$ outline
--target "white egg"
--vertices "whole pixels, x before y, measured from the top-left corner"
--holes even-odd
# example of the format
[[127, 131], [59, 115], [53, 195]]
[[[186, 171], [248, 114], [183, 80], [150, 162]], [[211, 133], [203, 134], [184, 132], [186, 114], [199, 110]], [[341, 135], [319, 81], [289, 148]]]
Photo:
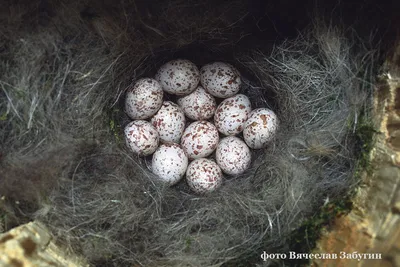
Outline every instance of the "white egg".
[[220, 132], [225, 135], [234, 135], [240, 133], [243, 129], [245, 123], [251, 111], [251, 105], [250, 101], [248, 97], [242, 94], [239, 94], [232, 97], [228, 98], [221, 102], [217, 109], [215, 113], [214, 120], [215, 125]]
[[172, 185], [178, 182], [184, 175], [186, 171], [188, 164], [188, 159], [185, 153], [182, 148], [178, 144], [172, 143], [163, 144], [157, 149], [153, 155], [152, 162], [152, 172], [165, 182]]
[[162, 104], [163, 100], [163, 91], [161, 86], [156, 80], [149, 78], [144, 78], [138, 80], [134, 85], [130, 87], [126, 93], [125, 106], [125, 111], [129, 117], [134, 120], [139, 119], [146, 119], [151, 117], [158, 111]]
[[200, 194], [211, 192], [215, 190], [221, 186], [223, 177], [222, 172], [220, 168], [214, 160], [204, 158], [200, 158], [196, 159], [190, 163], [186, 172], [186, 179], [189, 186], [193, 191]]
[[243, 173], [247, 169], [248, 169], [251, 163], [251, 157], [250, 150], [246, 144], [239, 138], [234, 136], [230, 136], [222, 139], [218, 145], [216, 152], [216, 159], [217, 163], [220, 167], [224, 173], [231, 175], [237, 175]]
[[200, 71], [201, 75], [200, 74], [201, 83], [206, 90], [212, 95], [216, 97], [223, 98], [227, 98], [232, 96], [236, 94], [240, 90], [241, 80], [239, 71], [236, 68], [229, 64], [221, 62], [215, 62], [206, 65], [202, 67]]
[[170, 142], [179, 143], [183, 132], [185, 128], [185, 122], [186, 124], [185, 116], [181, 108], [176, 104], [170, 101], [164, 101], [162, 106], [156, 114], [152, 117], [151, 122], [158, 132], [160, 137], [160, 141], [165, 143], [166, 142]]
[[157, 149], [159, 142], [159, 135], [157, 131], [154, 126], [150, 123], [146, 121], [142, 120], [137, 120], [129, 123], [124, 129], [125, 139], [127, 146], [135, 153], [141, 156], [146, 156], [151, 154]]
[[198, 69], [195, 64], [188, 60], [180, 59], [172, 60], [161, 66], [155, 76], [156, 80], [158, 80], [162, 86], [163, 90], [171, 94], [178, 95], [185, 95], [189, 94], [194, 91], [197, 87], [200, 79], [200, 74]]
[[210, 155], [214, 151], [218, 144], [219, 138], [218, 132], [215, 126], [211, 123], [207, 121], [198, 121], [190, 124], [185, 130], [183, 134], [181, 139], [181, 143], [182, 147], [190, 159], [202, 158]]
[[190, 94], [186, 96], [182, 97], [177, 100], [178, 105], [182, 108], [184, 112], [187, 117], [193, 120], [205, 120], [211, 118], [214, 114], [216, 107], [216, 101], [214, 97], [205, 91], [203, 87], [198, 86], [196, 90]]
[[248, 119], [244, 125], [243, 136], [246, 143], [250, 148], [256, 149], [260, 149], [265, 147], [274, 137], [278, 128], [278, 119], [276, 115], [272, 110], [265, 108], [259, 108], [252, 111], [249, 115]]

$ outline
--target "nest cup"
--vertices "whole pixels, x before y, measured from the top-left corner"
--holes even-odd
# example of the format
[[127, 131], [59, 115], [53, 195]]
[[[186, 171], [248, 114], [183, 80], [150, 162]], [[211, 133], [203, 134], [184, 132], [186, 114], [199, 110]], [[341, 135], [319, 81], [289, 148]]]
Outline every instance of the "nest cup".
[[[10, 145], [4, 151], [0, 174], [7, 178], [2, 194], [13, 200], [22, 199], [26, 205], [25, 218], [41, 220], [47, 224], [61, 245], [69, 251], [83, 256], [94, 266], [227, 266], [240, 263], [259, 262], [262, 251], [284, 253], [289, 251], [289, 235], [326, 202], [341, 199], [356, 183], [354, 175], [361, 150], [356, 130], [368, 116], [372, 87], [370, 82], [374, 67], [372, 60], [373, 52], [340, 29], [316, 21], [296, 36], [272, 42], [261, 40], [253, 46], [254, 39], [242, 38], [241, 30], [247, 30], [238, 19], [247, 14], [240, 1], [233, 10], [226, 11], [226, 4], [212, 8], [207, 0], [195, 10], [179, 1], [172, 1], [179, 12], [191, 10], [190, 16], [167, 17], [169, 3], [143, 8], [129, 3], [122, 7], [100, 12], [88, 10], [76, 3], [65, 5], [48, 18], [52, 23], [45, 23], [31, 33], [22, 26], [16, 31], [5, 32], [8, 53], [3, 61], [1, 108], [7, 116], [4, 123], [6, 131], [1, 131], [1, 141]], [[264, 149], [253, 151], [251, 168], [239, 176], [226, 178], [221, 188], [205, 196], [193, 194], [184, 181], [171, 187], [157, 181], [148, 167], [149, 158], [140, 158], [129, 151], [123, 141], [123, 128], [130, 120], [123, 110], [125, 91], [131, 83], [142, 77], [152, 77], [163, 63], [178, 58], [191, 60], [199, 67], [211, 62], [220, 61], [230, 63], [240, 71], [242, 80], [241, 92], [249, 97], [253, 108], [268, 107], [276, 113], [280, 123], [275, 139]], [[142, 16], [128, 16], [127, 20], [119, 20], [127, 9]], [[7, 209], [16, 216], [21, 209], [8, 204]], [[210, 20], [202, 25], [204, 10], [211, 13]], [[160, 24], [157, 16], [147, 19], [143, 10], [160, 15]], [[20, 191], [35, 192], [22, 197]]]
[[[141, 70], [136, 70], [142, 75], [133, 78], [130, 87], [139, 79], [145, 77], [153, 78], [161, 65], [171, 60], [178, 59], [187, 59], [194, 63], [199, 69], [208, 63], [217, 62], [223, 62], [231, 64], [240, 71], [242, 84], [240, 90], [237, 94], [243, 94], [249, 97], [252, 106], [252, 110], [258, 108], [269, 108], [275, 112], [279, 112], [278, 104], [274, 100], [276, 97], [275, 91], [268, 85], [262, 85], [257, 80], [254, 73], [245, 66], [242, 62], [238, 60], [232, 50], [214, 52], [210, 50], [207, 46], [199, 44], [195, 42], [176, 51], [163, 52], [151, 57], [142, 64], [146, 66], [152, 66]], [[114, 118], [122, 127], [132, 120], [123, 112], [125, 103], [125, 93], [120, 98], [118, 103], [121, 112], [115, 114]], [[252, 164], [251, 169], [256, 169], [260, 163], [257, 160], [265, 154], [265, 149], [251, 149], [252, 155]], [[174, 185], [178, 190], [182, 190], [189, 194], [194, 194], [186, 184], [185, 175], [179, 184]], [[152, 155], [138, 159], [138, 161], [151, 172], [151, 167]], [[164, 101], [170, 101], [177, 103], [178, 96], [164, 92]], [[249, 175], [252, 170], [249, 170], [239, 176], [225, 175], [225, 179], [235, 179], [240, 177]], [[186, 126], [195, 121], [186, 116]], [[218, 106], [224, 99], [215, 97]], [[207, 120], [214, 124], [214, 116]], [[243, 141], [243, 133], [237, 134]], [[121, 140], [124, 138], [123, 133], [119, 132]], [[270, 141], [269, 146], [274, 145], [274, 141]], [[210, 157], [215, 159], [215, 151]], [[220, 139], [225, 136], [220, 133]], [[127, 149], [127, 153], [130, 153]]]

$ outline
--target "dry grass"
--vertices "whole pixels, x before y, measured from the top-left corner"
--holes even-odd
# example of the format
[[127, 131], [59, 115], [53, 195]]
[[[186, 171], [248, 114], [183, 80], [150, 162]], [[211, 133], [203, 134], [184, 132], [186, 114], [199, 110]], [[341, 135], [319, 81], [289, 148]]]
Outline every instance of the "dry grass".
[[[216, 266], [259, 249], [272, 250], [285, 247], [287, 235], [324, 203], [325, 198], [334, 199], [344, 194], [355, 182], [352, 177], [356, 160], [353, 130], [356, 126], [358, 114], [369, 100], [371, 91], [370, 78], [371, 52], [360, 49], [337, 28], [315, 25], [306, 30], [295, 40], [290, 40], [274, 45], [272, 51], [249, 48], [233, 56], [231, 48], [245, 36], [241, 22], [248, 14], [241, 2], [211, 5], [212, 0], [202, 4], [177, 0], [163, 2], [155, 6], [129, 1], [122, 5], [85, 8], [86, 3], [58, 2], [57, 7], [47, 6], [51, 11], [36, 28], [27, 30], [22, 18], [31, 16], [25, 8], [13, 6], [14, 31], [2, 23], [1, 33], [6, 47], [0, 54], [0, 115], [2, 154], [0, 175], [5, 182], [0, 194], [12, 201], [22, 199], [30, 208], [26, 216], [44, 221], [63, 245], [71, 251], [82, 254], [97, 266], [125, 266], [129, 263], [141, 266]], [[133, 80], [144, 75], [152, 75], [163, 61], [182, 55], [200, 64], [216, 59], [231, 62], [246, 73], [244, 92], [252, 98], [255, 107], [267, 106], [276, 110], [281, 122], [279, 135], [268, 148], [254, 153], [255, 160], [252, 169], [239, 177], [228, 179], [220, 190], [206, 197], [193, 195], [184, 183], [170, 188], [155, 182], [144, 161], [132, 155], [117, 138], [128, 120], [120, 106], [126, 86]], [[16, 183], [32, 196], [17, 194]]]

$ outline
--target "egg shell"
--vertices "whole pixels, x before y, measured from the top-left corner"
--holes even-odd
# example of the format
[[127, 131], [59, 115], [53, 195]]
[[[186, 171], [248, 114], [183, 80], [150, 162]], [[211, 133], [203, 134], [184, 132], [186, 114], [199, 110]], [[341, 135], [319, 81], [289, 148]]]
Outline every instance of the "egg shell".
[[231, 175], [237, 175], [242, 173], [250, 167], [251, 161], [251, 155], [249, 147], [240, 138], [233, 136], [222, 138], [216, 149], [216, 159], [217, 163], [220, 167], [224, 173]]
[[190, 163], [186, 172], [186, 179], [189, 186], [193, 191], [199, 194], [209, 193], [219, 188], [222, 184], [223, 175], [221, 169], [214, 160], [203, 158], [199, 158], [201, 159], [196, 159]]
[[219, 138], [218, 132], [215, 126], [211, 123], [207, 121], [197, 121], [190, 124], [185, 130], [183, 134], [181, 139], [181, 143], [182, 147], [190, 159], [202, 158], [210, 155], [214, 151], [218, 144]]
[[186, 96], [182, 97], [177, 100], [178, 105], [181, 107], [187, 117], [193, 120], [206, 120], [210, 118], [214, 115], [216, 108], [216, 101], [214, 97], [205, 91], [204, 87], [198, 86], [196, 90], [190, 94]]
[[239, 94], [232, 97], [228, 98], [221, 102], [217, 109], [215, 113], [214, 120], [215, 125], [220, 132], [225, 135], [234, 135], [240, 133], [243, 129], [245, 123], [251, 111], [251, 105], [250, 101], [248, 97], [242, 94]]
[[140, 156], [146, 156], [151, 154], [157, 149], [159, 142], [159, 135], [157, 131], [154, 126], [150, 123], [146, 121], [142, 120], [137, 120], [131, 122], [127, 124], [124, 130], [126, 144], [134, 153]]
[[171, 185], [176, 184], [184, 175], [187, 169], [188, 163], [188, 159], [185, 153], [179, 144], [171, 143], [166, 144], [161, 144], [158, 149], [154, 152], [152, 160], [152, 172], [156, 175], [163, 181]]
[[240, 90], [241, 80], [239, 71], [236, 68], [229, 64], [221, 62], [216, 62], [205, 65], [201, 68], [200, 73], [200, 79], [201, 83], [206, 90], [212, 95], [216, 97], [223, 98], [227, 98], [232, 96], [236, 94]]
[[148, 78], [144, 78], [138, 80], [135, 84], [130, 86], [126, 92], [125, 105], [125, 111], [130, 118], [134, 120], [139, 119], [145, 119], [149, 118], [155, 114], [160, 108], [162, 104], [163, 100], [163, 91], [161, 85], [154, 79]]
[[168, 62], [160, 67], [155, 76], [155, 79], [159, 81], [164, 91], [176, 95], [185, 95], [189, 94], [194, 91], [197, 87], [199, 83], [200, 79], [200, 73], [198, 69], [195, 64], [188, 60], [182, 59], [177, 59]]
[[252, 111], [249, 115], [249, 117], [244, 126], [243, 135], [245, 141], [247, 145], [251, 148], [256, 149], [260, 149], [265, 147], [274, 137], [278, 128], [278, 119], [276, 115], [272, 110], [265, 108], [259, 108]]
[[158, 132], [160, 137], [160, 141], [164, 143], [169, 142], [179, 143], [184, 130], [186, 121], [185, 116], [181, 108], [176, 104], [170, 101], [164, 101], [161, 107], [157, 113], [152, 117], [151, 122]]

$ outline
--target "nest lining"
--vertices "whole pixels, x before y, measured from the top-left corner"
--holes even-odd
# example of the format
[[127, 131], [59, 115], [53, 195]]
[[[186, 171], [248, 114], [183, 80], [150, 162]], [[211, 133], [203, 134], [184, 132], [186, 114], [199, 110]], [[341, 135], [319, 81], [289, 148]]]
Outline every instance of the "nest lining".
[[[218, 266], [258, 250], [274, 251], [287, 249], [287, 236], [306, 218], [313, 214], [326, 200], [339, 198], [354, 186], [353, 172], [357, 161], [357, 147], [354, 130], [360, 113], [369, 104], [372, 86], [369, 81], [372, 51], [361, 50], [340, 29], [316, 23], [305, 30], [297, 37], [260, 48], [230, 46], [244, 37], [239, 19], [246, 15], [238, 2], [236, 7], [222, 12], [224, 5], [210, 10], [206, 3], [200, 6], [215, 19], [205, 22], [183, 1], [173, 1], [174, 7], [187, 15], [167, 20], [171, 3], [164, 3], [163, 16], [149, 24], [142, 9], [139, 16], [126, 15], [126, 21], [110, 16], [93, 16], [76, 12], [85, 8], [76, 3], [66, 4], [48, 19], [52, 23], [46, 23], [30, 34], [22, 28], [15, 35], [4, 30], [6, 49], [1, 53], [0, 100], [0, 115], [5, 113], [0, 135], [3, 151], [0, 174], [5, 182], [0, 192], [9, 199], [23, 201], [24, 207], [16, 207], [10, 202], [4, 206], [10, 213], [44, 221], [63, 245], [71, 251], [83, 255], [94, 265], [123, 266], [128, 263], [143, 266]], [[178, 57], [190, 59], [199, 66], [212, 61], [223, 60], [239, 68], [244, 78], [243, 92], [250, 97], [255, 107], [268, 107], [276, 111], [281, 123], [276, 139], [264, 150], [255, 152], [252, 168], [243, 175], [225, 180], [222, 189], [207, 196], [197, 196], [191, 193], [183, 182], [172, 188], [156, 182], [146, 166], [146, 161], [131, 154], [124, 145], [121, 135], [123, 127], [129, 120], [121, 108], [124, 91], [131, 82], [143, 76], [152, 76], [163, 62]], [[110, 10], [113, 15], [140, 8], [132, 3], [119, 10]], [[89, 22], [81, 16], [90, 16]]]

